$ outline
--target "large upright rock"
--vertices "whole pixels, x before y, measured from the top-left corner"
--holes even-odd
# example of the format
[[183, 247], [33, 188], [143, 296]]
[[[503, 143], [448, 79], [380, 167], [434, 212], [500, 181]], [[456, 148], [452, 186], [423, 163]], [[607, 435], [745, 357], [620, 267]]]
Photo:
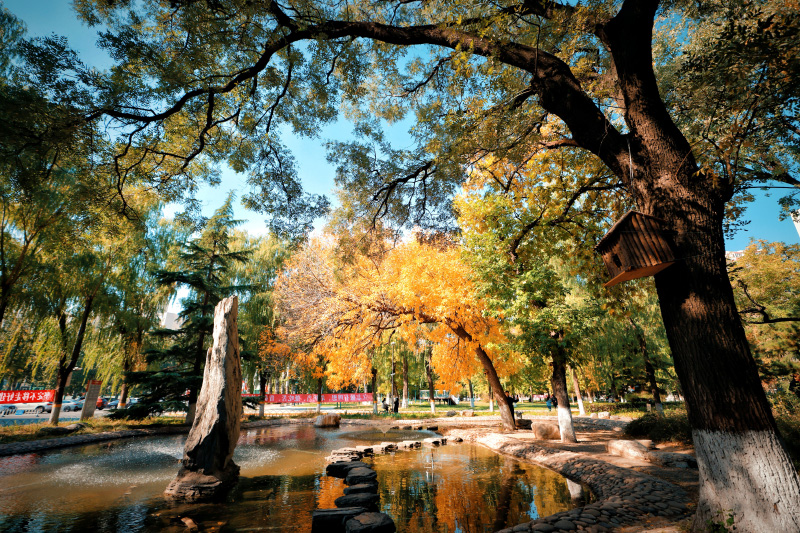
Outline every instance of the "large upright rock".
[[170, 483], [165, 492], [168, 498], [186, 501], [212, 500], [222, 496], [238, 480], [239, 468], [233, 461], [232, 457], [239, 437], [242, 412], [241, 389], [242, 382], [239, 351], [237, 322], [238, 304], [237, 296], [223, 299], [215, 308], [213, 338], [213, 345], [207, 356], [202, 386], [198, 398], [194, 423], [185, 444], [182, 465], [175, 480]]

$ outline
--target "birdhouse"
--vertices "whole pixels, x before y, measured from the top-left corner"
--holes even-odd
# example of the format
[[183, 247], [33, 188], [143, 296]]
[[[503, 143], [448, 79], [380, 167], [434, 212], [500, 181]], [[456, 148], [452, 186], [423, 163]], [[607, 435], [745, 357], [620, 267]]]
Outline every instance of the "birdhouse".
[[652, 276], [675, 263], [675, 256], [669, 235], [664, 228], [664, 220], [634, 211], [628, 211], [607, 233], [594, 248], [601, 255], [612, 279], [603, 285], [607, 287], [611, 287], [621, 282], [648, 276]]

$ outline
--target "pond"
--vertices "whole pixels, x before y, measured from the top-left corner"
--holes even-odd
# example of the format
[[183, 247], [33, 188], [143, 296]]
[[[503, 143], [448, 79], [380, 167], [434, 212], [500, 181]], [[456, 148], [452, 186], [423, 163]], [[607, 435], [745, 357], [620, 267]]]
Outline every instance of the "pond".
[[[250, 429], [242, 433], [234, 458], [241, 468], [241, 481], [227, 502], [212, 504], [168, 504], [161, 496], [165, 487], [176, 474], [185, 436], [155, 437], [115, 441], [0, 459], [0, 531], [39, 532], [87, 532], [186, 531], [187, 519], [195, 522], [202, 531], [310, 531], [312, 510], [335, 507], [334, 500], [343, 494], [343, 480], [325, 476], [325, 457], [332, 449], [364, 443], [366, 432], [350, 429], [332, 430], [316, 429], [307, 424]], [[366, 459], [374, 465], [378, 475], [382, 511], [392, 515], [400, 532], [480, 532], [496, 530], [583, 504], [572, 497], [566, 479], [553, 472], [498, 455], [480, 446], [456, 444], [435, 448], [425, 448]], [[387, 432], [377, 442], [432, 436], [430, 432]], [[577, 498], [587, 498], [579, 486], [569, 483]]]

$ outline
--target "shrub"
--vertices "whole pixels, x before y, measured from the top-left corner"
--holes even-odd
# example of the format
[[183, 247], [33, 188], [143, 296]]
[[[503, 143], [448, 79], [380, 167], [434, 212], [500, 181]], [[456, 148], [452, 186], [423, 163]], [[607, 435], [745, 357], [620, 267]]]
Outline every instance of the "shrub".
[[692, 442], [691, 429], [685, 411], [673, 410], [665, 411], [664, 417], [660, 417], [653, 413], [646, 414], [641, 417], [630, 422], [626, 428], [625, 432], [628, 436], [636, 438], [646, 438], [658, 442], [680, 442], [688, 444]]

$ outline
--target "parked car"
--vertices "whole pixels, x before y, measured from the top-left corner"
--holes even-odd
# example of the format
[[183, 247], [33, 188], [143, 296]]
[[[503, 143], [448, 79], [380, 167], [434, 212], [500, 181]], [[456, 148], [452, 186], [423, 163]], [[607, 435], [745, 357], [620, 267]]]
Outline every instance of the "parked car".
[[83, 400], [63, 400], [62, 403], [62, 411], [66, 412], [73, 411], [77, 411], [82, 409], [83, 405]]
[[39, 402], [37, 403], [28, 403], [20, 405], [18, 409], [29, 410], [33, 410], [37, 414], [41, 414], [45, 412], [49, 413], [52, 412], [52, 408], [53, 402]]
[[99, 396], [96, 402], [96, 409], [101, 410], [107, 407], [108, 405], [108, 401], [107, 399]]
[[109, 409], [117, 409], [119, 404], [119, 400], [117, 399], [113, 399], [108, 402], [107, 407]]

